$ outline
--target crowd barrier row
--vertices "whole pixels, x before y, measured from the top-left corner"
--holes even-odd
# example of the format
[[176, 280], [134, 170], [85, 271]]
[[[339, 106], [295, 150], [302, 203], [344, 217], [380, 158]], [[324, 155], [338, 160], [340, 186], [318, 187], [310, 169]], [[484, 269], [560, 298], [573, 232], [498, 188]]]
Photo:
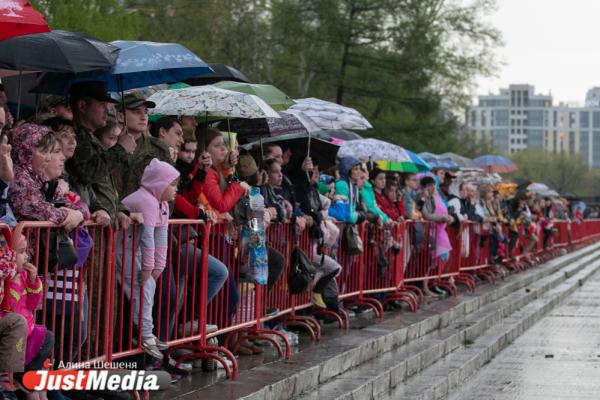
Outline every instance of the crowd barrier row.
[[[288, 287], [291, 253], [297, 245], [309, 258], [315, 257], [314, 244], [307, 230], [295, 236], [292, 224], [272, 224], [267, 229], [267, 246], [284, 255], [283, 269], [276, 280], [268, 285], [257, 285], [246, 279], [240, 229], [221, 224], [213, 225], [195, 220], [171, 220], [169, 226], [169, 242], [167, 267], [155, 282], [156, 289], [151, 312], [155, 335], [170, 344], [169, 352], [179, 363], [194, 359], [213, 359], [223, 364], [228, 377], [235, 379], [238, 367], [233, 354], [246, 339], [262, 339], [271, 342], [282, 357], [291, 357], [291, 345], [280, 331], [272, 328], [279, 324], [299, 327], [307, 331], [313, 340], [320, 340], [319, 315], [329, 315], [343, 328], [348, 328], [348, 314], [343, 308], [337, 312], [312, 306], [310, 290], [300, 294], [291, 294]], [[339, 296], [346, 309], [356, 305], [373, 309], [376, 318], [382, 318], [385, 304], [392, 301], [405, 303], [414, 312], [423, 301], [424, 292], [432, 288], [441, 288], [456, 296], [459, 283], [471, 292], [482, 279], [494, 282], [498, 273], [496, 265], [500, 263], [517, 272], [572, 248], [585, 245], [600, 236], [600, 220], [586, 220], [579, 222], [557, 221], [551, 228], [553, 235], [544, 243], [543, 230], [495, 228], [481, 224], [465, 223], [445, 227], [452, 249], [446, 256], [438, 253], [439, 227], [432, 223], [408, 221], [381, 227], [367, 224], [360, 225], [359, 232], [364, 248], [362, 253], [349, 257], [341, 244], [329, 254], [343, 267], [336, 279]], [[79, 257], [85, 259], [85, 249], [89, 254], [85, 262], [58, 270], [52, 263], [68, 243], [69, 237], [51, 224], [43, 222], [21, 222], [13, 231], [0, 227], [8, 242], [21, 235], [28, 237], [31, 256], [45, 282], [46, 297], [36, 319], [53, 331], [57, 340], [53, 360], [74, 363], [121, 360], [142, 355], [142, 320], [149, 317], [142, 301], [144, 291], [138, 280], [140, 230], [135, 226], [117, 233], [110, 228], [87, 223], [70, 234]], [[220, 291], [209, 301], [210, 280], [214, 278], [212, 256], [228, 267], [228, 278]]]

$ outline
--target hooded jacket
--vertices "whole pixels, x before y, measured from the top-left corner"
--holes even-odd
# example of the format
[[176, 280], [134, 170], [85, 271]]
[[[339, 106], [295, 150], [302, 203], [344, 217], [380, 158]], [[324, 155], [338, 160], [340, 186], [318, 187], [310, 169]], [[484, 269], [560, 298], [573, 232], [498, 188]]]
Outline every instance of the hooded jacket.
[[357, 222], [358, 218], [358, 214], [356, 211], [356, 205], [359, 200], [359, 195], [358, 188], [355, 183], [351, 182], [350, 177], [350, 172], [353, 167], [361, 163], [359, 160], [353, 157], [345, 157], [340, 159], [339, 171], [341, 179], [336, 182], [334, 194], [344, 196], [346, 200], [342, 203], [347, 204], [348, 212], [340, 211], [340, 201], [336, 201], [330, 209], [330, 215], [339, 220], [353, 224]]
[[164, 269], [166, 265], [166, 260], [168, 240], [168, 228], [169, 206], [167, 201], [160, 201], [162, 194], [173, 181], [179, 177], [179, 172], [168, 163], [153, 159], [143, 172], [140, 188], [122, 200], [123, 205], [131, 212], [143, 214], [143, 230], [141, 234], [142, 270]]
[[369, 181], [366, 181], [364, 186], [360, 193], [363, 201], [367, 207], [369, 211], [373, 213], [382, 218], [384, 223], [389, 220], [389, 216], [384, 213], [379, 207], [377, 203], [374, 189], [372, 185]]
[[47, 178], [43, 175], [35, 172], [32, 167], [33, 152], [44, 136], [51, 133], [50, 128], [34, 124], [26, 123], [12, 129], [12, 157], [14, 161], [14, 182], [9, 186], [8, 196], [9, 202], [17, 220], [24, 220], [47, 221], [57, 224], [61, 224], [67, 216], [67, 210], [55, 208], [53, 204], [47, 201], [43, 193], [43, 186]]

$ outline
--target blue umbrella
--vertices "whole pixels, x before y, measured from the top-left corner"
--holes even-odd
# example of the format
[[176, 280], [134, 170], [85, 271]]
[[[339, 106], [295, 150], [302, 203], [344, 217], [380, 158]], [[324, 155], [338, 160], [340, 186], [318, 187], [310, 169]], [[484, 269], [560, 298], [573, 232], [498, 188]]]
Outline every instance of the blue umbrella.
[[46, 74], [32, 92], [60, 94], [66, 94], [73, 83], [84, 81], [106, 81], [108, 91], [115, 92], [158, 84], [180, 82], [191, 77], [207, 74], [212, 72], [211, 68], [197, 56], [185, 47], [175, 43], [161, 43], [141, 41], [115, 41], [110, 43], [120, 49], [120, 51], [114, 66], [107, 72], [99, 74]]
[[496, 155], [485, 155], [472, 159], [475, 163], [489, 173], [509, 173], [517, 171], [518, 169], [517, 165], [512, 161], [504, 157]]
[[456, 171], [460, 170], [460, 166], [455, 162], [451, 159], [447, 157], [441, 157], [429, 152], [423, 152], [418, 154], [422, 159], [430, 165], [432, 169], [439, 169], [451, 171]]

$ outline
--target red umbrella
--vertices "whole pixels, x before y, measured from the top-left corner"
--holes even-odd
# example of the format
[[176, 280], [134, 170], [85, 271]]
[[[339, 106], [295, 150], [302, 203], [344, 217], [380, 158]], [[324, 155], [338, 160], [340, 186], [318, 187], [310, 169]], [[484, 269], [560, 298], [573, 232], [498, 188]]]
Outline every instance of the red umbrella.
[[50, 32], [50, 29], [43, 15], [36, 10], [25, 0], [2, 0], [0, 3], [0, 40], [7, 39], [13, 37], [36, 33]]

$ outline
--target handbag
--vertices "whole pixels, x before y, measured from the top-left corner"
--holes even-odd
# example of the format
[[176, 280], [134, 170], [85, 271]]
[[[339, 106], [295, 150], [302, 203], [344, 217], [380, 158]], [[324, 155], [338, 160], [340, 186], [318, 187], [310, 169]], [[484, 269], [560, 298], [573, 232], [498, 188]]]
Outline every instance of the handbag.
[[299, 247], [296, 245], [292, 251], [291, 258], [290, 271], [288, 277], [288, 286], [291, 294], [298, 294], [306, 292], [315, 275], [316, 271], [313, 265]]
[[377, 263], [378, 275], [379, 279], [383, 278], [389, 266], [388, 260], [387, 260], [385, 252], [382, 247], [382, 245], [378, 246], [377, 255]]
[[300, 204], [300, 208], [304, 213], [314, 217], [315, 215], [319, 214], [322, 209], [322, 206], [318, 190], [314, 185], [309, 185], [305, 194], [305, 195]]
[[72, 241], [68, 234], [64, 228], [52, 228], [49, 230], [44, 229], [40, 234], [39, 257], [39, 265], [41, 269], [47, 264], [48, 271], [52, 272], [63, 269], [73, 267], [78, 261], [77, 253]]
[[350, 225], [346, 225], [344, 231], [343, 239], [344, 249], [345, 253], [351, 256], [359, 254], [363, 252], [363, 242], [361, 237], [359, 233], [358, 226], [354, 224]]

